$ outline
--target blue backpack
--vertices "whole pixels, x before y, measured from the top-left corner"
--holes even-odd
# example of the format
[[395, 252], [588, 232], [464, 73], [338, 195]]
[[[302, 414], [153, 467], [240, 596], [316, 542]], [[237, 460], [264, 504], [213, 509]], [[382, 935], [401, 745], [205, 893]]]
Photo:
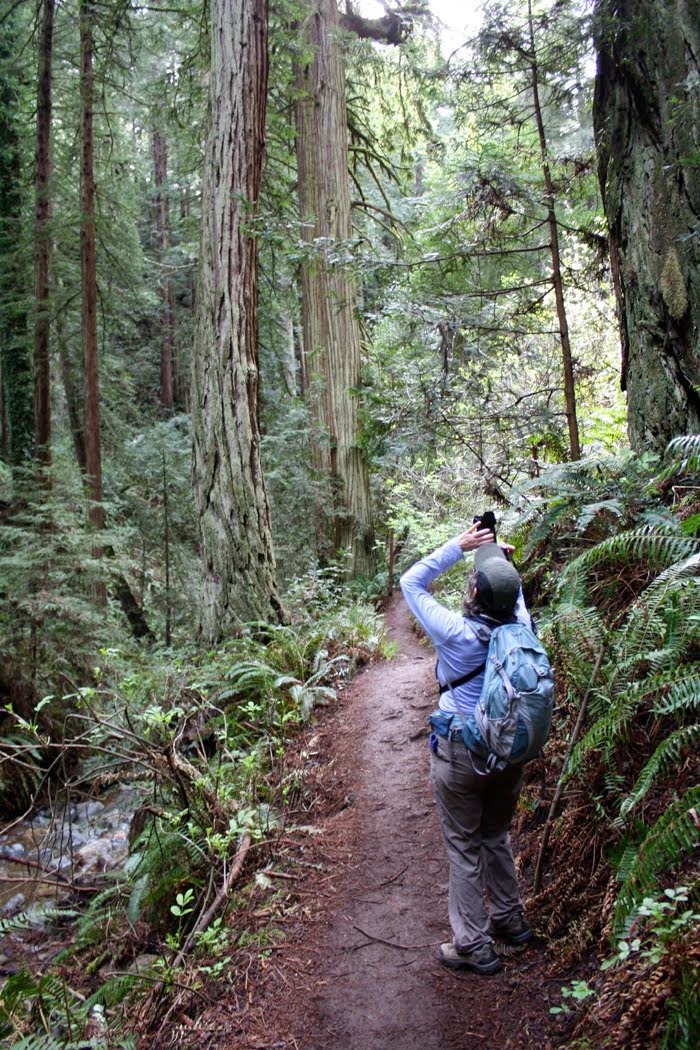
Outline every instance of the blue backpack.
[[532, 630], [518, 621], [491, 628], [480, 622], [475, 627], [477, 635], [489, 644], [485, 663], [463, 678], [444, 687], [453, 688], [484, 670], [485, 674], [481, 694], [474, 711], [467, 717], [462, 728], [463, 740], [468, 749], [485, 760], [486, 772], [527, 761], [537, 755], [548, 738], [551, 723], [554, 685], [553, 671], [545, 650]]

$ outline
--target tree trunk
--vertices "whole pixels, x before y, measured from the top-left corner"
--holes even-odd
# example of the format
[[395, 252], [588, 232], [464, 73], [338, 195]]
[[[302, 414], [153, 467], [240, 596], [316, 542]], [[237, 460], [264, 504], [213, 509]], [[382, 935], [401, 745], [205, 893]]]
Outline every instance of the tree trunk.
[[576, 410], [575, 389], [572, 355], [564, 297], [562, 271], [555, 200], [556, 196], [549, 163], [547, 142], [539, 94], [539, 76], [532, 10], [532, 0], [528, 0], [528, 25], [530, 41], [530, 68], [534, 115], [538, 132], [542, 169], [545, 186], [552, 269], [552, 282], [554, 290], [562, 356], [566, 415], [568, 428], [571, 460], [580, 460], [581, 454]]
[[27, 275], [24, 264], [22, 220], [24, 210], [19, 113], [20, 81], [13, 69], [10, 59], [16, 53], [17, 35], [13, 16], [9, 15], [4, 23], [0, 23], [0, 256], [2, 263], [0, 270], [0, 456], [14, 467], [31, 458], [33, 437], [33, 412], [30, 338], [26, 306]]
[[[96, 307], [97, 296], [95, 250], [95, 207], [93, 125], [93, 40], [94, 0], [81, 0], [80, 14], [81, 68], [81, 269], [82, 295], [82, 335], [84, 362], [85, 446], [88, 491], [90, 498], [89, 519], [94, 529], [99, 532], [103, 527], [100, 419]], [[103, 552], [97, 544], [93, 549], [93, 557], [100, 558]]]
[[284, 616], [277, 593], [268, 504], [262, 471], [258, 423], [257, 306], [258, 295], [257, 244], [251, 229], [259, 196], [263, 164], [267, 70], [267, 0], [245, 0], [235, 5], [229, 0], [212, 0], [211, 69], [210, 93], [211, 125], [207, 146], [202, 201], [203, 227], [195, 321], [193, 391], [194, 479], [203, 564], [203, 596], [200, 633], [208, 643], [231, 634], [242, 622], [256, 620], [279, 622]]
[[622, 348], [622, 385], [627, 390], [629, 439], [635, 448], [663, 448], [674, 435], [700, 432], [700, 358], [697, 351], [700, 318], [700, 122], [698, 118], [698, 84], [700, 77], [700, 5], [697, 0], [598, 0], [596, 15], [596, 47], [599, 54], [593, 115], [599, 156], [599, 173], [610, 237], [612, 271], [617, 298]]
[[[78, 383], [75, 377], [76, 368], [66, 336], [62, 313], [59, 308], [56, 313], [55, 330], [60, 369], [69, 424], [76, 459], [82, 478], [88, 474], [85, 444], [85, 437], [82, 414], [83, 401]], [[58, 288], [62, 287], [59, 281]]]
[[51, 462], [51, 419], [49, 337], [50, 333], [50, 264], [51, 242], [49, 225], [51, 214], [50, 185], [51, 170], [50, 139], [52, 111], [52, 58], [55, 0], [44, 0], [39, 49], [35, 170], [35, 210], [34, 255], [35, 307], [34, 336], [34, 430], [35, 458], [42, 468], [48, 469]]
[[360, 385], [361, 341], [356, 311], [358, 288], [351, 268], [331, 259], [352, 236], [348, 168], [348, 148], [344, 68], [337, 44], [338, 14], [335, 0], [314, 0], [304, 26], [304, 37], [314, 55], [307, 66], [297, 68], [298, 100], [296, 106], [299, 205], [302, 237], [310, 249], [301, 266], [303, 337], [306, 366], [307, 399], [321, 436], [314, 453], [316, 467], [331, 480], [335, 501], [330, 527], [335, 550], [352, 550], [352, 575], [373, 572], [375, 564], [374, 537], [370, 502], [368, 466], [358, 440], [359, 429], [357, 391]]
[[152, 139], [153, 145], [154, 174], [156, 189], [156, 230], [160, 270], [159, 291], [161, 301], [160, 314], [161, 341], [160, 376], [160, 398], [161, 406], [168, 411], [172, 411], [175, 400], [176, 349], [172, 282], [167, 270], [169, 243], [169, 205], [167, 189], [167, 143], [159, 129], [154, 127]]

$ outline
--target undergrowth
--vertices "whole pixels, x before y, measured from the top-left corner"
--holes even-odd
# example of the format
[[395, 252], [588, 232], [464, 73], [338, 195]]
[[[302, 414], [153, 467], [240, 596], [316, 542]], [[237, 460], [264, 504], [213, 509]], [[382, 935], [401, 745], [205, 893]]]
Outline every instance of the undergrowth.
[[[291, 596], [297, 612], [288, 626], [247, 625], [238, 636], [215, 650], [142, 650], [131, 643], [100, 650], [86, 683], [67, 694], [43, 699], [42, 718], [6, 711], [12, 730], [3, 734], [0, 768], [8, 794], [23, 790], [23, 804], [29, 809], [42, 785], [44, 768], [67, 773], [59, 791], [63, 808], [67, 799], [98, 796], [103, 789], [127, 782], [136, 786], [141, 801], [132, 819], [128, 860], [119, 870], [88, 875], [94, 889], [73, 925], [72, 944], [58, 961], [61, 969], [40, 977], [23, 970], [6, 983], [0, 997], [0, 1032], [15, 1045], [68, 1046], [85, 1035], [98, 1017], [113, 1046], [130, 1046], [126, 1017], [145, 1031], [188, 981], [202, 982], [209, 975], [234, 981], [250, 918], [250, 897], [275, 897], [276, 889], [265, 874], [279, 839], [286, 833], [292, 807], [304, 809], [303, 770], [287, 768], [286, 754], [289, 742], [318, 705], [331, 703], [353, 671], [380, 653], [389, 654], [381, 618], [367, 605], [344, 598], [340, 581], [325, 575], [305, 580], [302, 600]], [[60, 736], [47, 729], [47, 714], [54, 705], [61, 710], [64, 730]], [[9, 919], [6, 933], [22, 929], [30, 919], [21, 913]], [[149, 959], [145, 972], [138, 961], [146, 951]]]
[[[152, 647], [148, 653], [119, 636], [88, 663], [80, 654], [81, 678], [29, 702], [26, 690], [6, 711], [1, 727], [0, 792], [17, 793], [28, 808], [47, 780], [62, 773], [64, 791], [76, 797], [125, 781], [138, 785], [141, 800], [132, 824], [128, 860], [120, 871], [89, 875], [97, 884], [73, 926], [74, 943], [45, 975], [18, 973], [8, 980], [0, 997], [0, 1032], [16, 1046], [65, 1046], [91, 1032], [127, 1048], [131, 1037], [121, 1018], [141, 1032], [183, 1000], [196, 1012], [196, 991], [207, 981], [234, 981], [270, 945], [274, 929], [261, 918], [287, 906], [273, 869], [292, 814], [303, 816], [308, 799], [304, 758], [286, 761], [291, 739], [319, 704], [330, 703], [355, 668], [387, 649], [380, 618], [364, 603], [350, 600], [340, 572], [332, 568], [299, 579], [290, 590], [291, 624], [280, 628], [254, 623], [214, 652]], [[515, 544], [530, 600], [541, 597], [540, 628], [558, 672], [558, 703], [548, 755], [550, 787], [561, 773], [565, 789], [544, 860], [544, 883], [528, 905], [536, 927], [550, 939], [559, 968], [587, 969], [586, 993], [562, 1009], [562, 1045], [608, 1048], [654, 1046], [692, 1050], [698, 1030], [700, 778], [700, 437], [676, 441], [665, 461], [632, 455], [561, 466], [530, 484]], [[565, 747], [584, 698], [588, 704], [580, 737], [562, 770]], [[7, 919], [20, 934], [26, 918], [21, 914]], [[313, 834], [312, 821], [300, 820], [300, 834]], [[21, 644], [31, 645], [31, 622]], [[533, 762], [529, 779], [545, 767]], [[526, 817], [538, 818], [541, 802]]]
[[[700, 482], [696, 452], [697, 438], [674, 442], [666, 464], [629, 459], [629, 476], [588, 463], [557, 469], [566, 479], [565, 493], [539, 488], [540, 511], [525, 546], [548, 567], [545, 576], [535, 573], [540, 590], [551, 595], [545, 631], [560, 678], [558, 729], [549, 747], [553, 774], [564, 776], [565, 794], [553, 824], [543, 886], [530, 904], [541, 928], [550, 937], [561, 964], [574, 966], [593, 952], [610, 963], [595, 977], [595, 996], [580, 1003], [574, 1034], [567, 1030], [566, 1045], [627, 1046], [673, 1046], [688, 1050], [697, 1043], [697, 924], [700, 900], [700, 880], [697, 862], [700, 837], [700, 555], [695, 508]], [[689, 903], [667, 930], [649, 920], [649, 908], [658, 897], [668, 902], [682, 883]], [[583, 729], [564, 770], [560, 768], [562, 747], [586, 696], [588, 704]], [[683, 500], [667, 499], [675, 490], [684, 492]]]

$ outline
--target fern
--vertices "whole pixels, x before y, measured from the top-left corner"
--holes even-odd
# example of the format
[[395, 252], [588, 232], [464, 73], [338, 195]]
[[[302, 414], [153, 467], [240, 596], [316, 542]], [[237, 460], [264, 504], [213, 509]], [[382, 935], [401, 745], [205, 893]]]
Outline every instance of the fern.
[[123, 973], [115, 975], [107, 979], [103, 985], [86, 1000], [84, 1008], [88, 1013], [95, 1005], [101, 1005], [109, 1008], [119, 1005], [142, 982], [138, 974]]
[[604, 563], [623, 566], [630, 566], [643, 560], [653, 570], [665, 569], [683, 559], [688, 559], [697, 554], [698, 544], [696, 540], [679, 536], [677, 532], [666, 531], [647, 525], [613, 536], [580, 555], [568, 564], [562, 574], [559, 584], [559, 594], [562, 600], [581, 606], [585, 605], [588, 580], [593, 569]]
[[643, 899], [657, 890], [656, 875], [678, 865], [687, 856], [693, 853], [697, 848], [700, 837], [697, 808], [700, 804], [700, 787], [693, 787], [669, 807], [647, 834], [639, 847], [618, 895], [613, 914], [613, 931], [618, 934], [630, 923]]
[[655, 713], [663, 715], [681, 713], [692, 713], [700, 709], [700, 670], [692, 669], [683, 678], [666, 684], [662, 698], [655, 703], [653, 709]]
[[8, 934], [25, 930], [31, 927], [32, 921], [32, 917], [25, 912], [20, 912], [14, 916], [7, 918], [0, 918], [0, 937], [4, 937]]
[[697, 474], [700, 470], [700, 435], [682, 435], [673, 439], [666, 448], [666, 455], [672, 460], [662, 473], [660, 480], [664, 480], [677, 474]]
[[632, 791], [623, 801], [620, 807], [620, 816], [625, 818], [646, 794], [651, 786], [661, 773], [665, 773], [673, 763], [677, 762], [685, 749], [692, 746], [696, 741], [700, 740], [700, 724], [679, 728], [665, 739], [657, 748], [642, 770]]
[[582, 509], [576, 521], [576, 530], [580, 533], [584, 532], [594, 519], [602, 512], [607, 512], [619, 519], [625, 517], [626, 513], [626, 509], [620, 500], [616, 499], [609, 499], [585, 505]]

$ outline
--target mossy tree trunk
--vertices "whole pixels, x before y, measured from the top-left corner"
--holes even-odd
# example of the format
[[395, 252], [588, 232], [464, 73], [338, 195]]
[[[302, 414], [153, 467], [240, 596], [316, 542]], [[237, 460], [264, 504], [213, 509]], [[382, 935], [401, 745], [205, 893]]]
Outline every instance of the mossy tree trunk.
[[358, 397], [361, 361], [361, 338], [357, 312], [357, 285], [351, 266], [341, 261], [343, 250], [352, 237], [348, 163], [348, 139], [344, 66], [338, 45], [338, 13], [335, 0], [313, 0], [302, 30], [311, 55], [307, 65], [297, 67], [298, 102], [296, 107], [298, 188], [302, 237], [309, 251], [301, 266], [303, 337], [307, 383], [306, 395], [320, 436], [313, 457], [322, 477], [330, 480], [334, 506], [321, 508], [322, 527], [335, 550], [351, 550], [353, 576], [374, 571], [374, 541], [367, 462], [359, 440]]
[[700, 3], [696, 0], [598, 0], [596, 15], [596, 44], [598, 55], [594, 117], [599, 154], [599, 172], [609, 230], [613, 277], [618, 301], [622, 348], [622, 384], [628, 395], [630, 441], [635, 448], [662, 447], [675, 435], [700, 431]]
[[212, 0], [210, 107], [211, 125], [207, 146], [202, 201], [203, 226], [195, 327], [193, 385], [194, 482], [203, 562], [202, 638], [210, 643], [233, 633], [243, 621], [279, 622], [283, 615], [277, 593], [268, 504], [262, 471], [258, 423], [257, 306], [258, 291], [257, 252], [254, 225], [263, 167], [267, 65], [267, 0]]

